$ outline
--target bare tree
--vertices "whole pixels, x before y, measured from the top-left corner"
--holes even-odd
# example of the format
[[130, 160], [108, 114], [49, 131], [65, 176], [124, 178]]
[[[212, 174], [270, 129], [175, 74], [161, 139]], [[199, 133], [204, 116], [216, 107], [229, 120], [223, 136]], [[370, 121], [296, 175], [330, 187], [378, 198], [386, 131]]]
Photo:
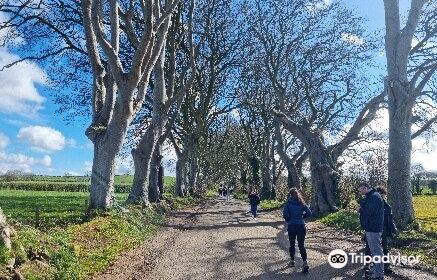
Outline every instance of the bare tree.
[[[135, 1], [131, 1], [125, 9], [115, 0], [105, 3], [100, 0], [86, 0], [82, 2], [83, 20], [88, 56], [91, 62], [93, 77], [93, 116], [92, 123], [87, 130], [86, 134], [94, 144], [94, 154], [90, 193], [90, 208], [109, 208], [114, 201], [113, 190], [115, 159], [121, 148], [128, 127], [133, 117], [141, 108], [144, 101], [151, 72], [156, 62], [161, 55], [170, 23], [170, 16], [178, 1], [167, 1], [163, 4], [159, 1], [140, 1], [138, 11]], [[121, 60], [119, 50], [121, 32], [120, 28], [121, 22], [127, 27], [123, 30], [134, 51], [130, 65], [124, 65]], [[133, 27], [133, 18], [141, 19], [141, 33], [139, 37]], [[110, 21], [108, 33], [103, 29], [104, 21]], [[108, 17], [104, 12], [105, 6], [109, 10]], [[102, 52], [108, 63], [102, 59]], [[110, 39], [106, 36], [110, 33]], [[130, 69], [125, 71], [126, 66]]]
[[[417, 132], [412, 135], [411, 127], [414, 120], [413, 109], [417, 101], [426, 96], [435, 100], [436, 92], [430, 88], [428, 83], [434, 76], [437, 69], [435, 47], [429, 44], [430, 40], [436, 37], [437, 33], [436, 16], [436, 5], [434, 1], [421, 0], [412, 0], [405, 26], [401, 28], [401, 21], [398, 0], [384, 0], [386, 29], [385, 42], [385, 47], [387, 62], [387, 76], [384, 84], [388, 99], [389, 121], [388, 181], [388, 199], [392, 206], [394, 216], [400, 227], [403, 228], [414, 219], [414, 214], [412, 201], [410, 173], [412, 143], [411, 139], [418, 136], [436, 121], [435, 117], [428, 120]], [[413, 47], [413, 39], [418, 40], [417, 44]]]
[[[174, 92], [175, 84], [175, 62], [173, 61], [176, 55], [176, 50], [174, 44], [170, 44], [169, 55], [171, 60], [168, 79], [171, 83], [166, 88], [164, 65], [165, 60], [166, 48], [162, 47], [160, 55], [154, 69], [155, 78], [154, 78], [152, 119], [151, 117], [150, 124], [146, 129], [138, 143], [137, 147], [132, 150], [132, 154], [134, 161], [135, 171], [133, 185], [129, 196], [126, 202], [133, 203], [139, 203], [145, 205], [149, 204], [149, 193], [148, 195], [149, 186], [150, 162], [154, 151], [160, 141], [161, 136], [165, 133], [165, 129], [168, 119], [169, 110], [178, 100], [182, 99], [191, 87], [195, 74], [194, 47], [192, 38], [193, 26], [193, 17], [195, 0], [191, 0], [188, 13], [188, 35], [189, 63], [184, 71], [191, 69], [191, 76], [186, 83], [181, 86], [179, 92]], [[172, 32], [171, 41], [178, 31], [177, 29]], [[180, 19], [176, 17], [175, 26]], [[176, 14], [181, 16], [181, 10]], [[185, 74], [182, 74], [182, 80]]]
[[[372, 120], [384, 99], [384, 94], [378, 95], [366, 104], [360, 94], [368, 91], [360, 74], [352, 65], [361, 64], [365, 65], [374, 47], [372, 38], [368, 37], [361, 26], [361, 18], [344, 16], [351, 13], [339, 4], [335, 3], [318, 8], [309, 8], [310, 1], [293, 1], [290, 6], [283, 1], [253, 1], [253, 7], [245, 16], [254, 20], [250, 27], [256, 41], [252, 45], [259, 47], [258, 58], [262, 70], [269, 80], [278, 107], [273, 112], [283, 126], [301, 142], [307, 151], [311, 166], [311, 176], [313, 188], [312, 207], [316, 212], [326, 213], [337, 209], [339, 174], [337, 170], [337, 159], [350, 144], [358, 139], [359, 131]], [[334, 143], [324, 140], [326, 134], [335, 135], [340, 139]], [[350, 129], [345, 129], [345, 124], [352, 122]], [[369, 39], [352, 40], [351, 36], [355, 38], [364, 38]]]

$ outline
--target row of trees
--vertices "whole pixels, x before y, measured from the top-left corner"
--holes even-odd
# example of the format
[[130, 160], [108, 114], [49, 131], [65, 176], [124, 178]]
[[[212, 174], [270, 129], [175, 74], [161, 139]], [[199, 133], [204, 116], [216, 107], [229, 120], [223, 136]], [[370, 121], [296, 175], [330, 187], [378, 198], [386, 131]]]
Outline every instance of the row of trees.
[[[309, 164], [313, 210], [320, 213], [334, 211], [339, 207], [338, 193], [342, 156], [351, 145], [377, 137], [367, 127], [382, 107], [389, 110], [388, 184], [390, 201], [399, 224], [403, 227], [414, 218], [410, 188], [411, 140], [429, 131], [437, 117], [425, 113], [435, 105], [436, 37], [436, 5], [433, 1], [413, 0], [405, 25], [401, 26], [398, 0], [384, 0], [386, 16], [385, 49], [387, 60], [387, 73], [384, 78], [375, 74], [374, 60], [381, 47], [378, 36], [367, 33], [362, 20], [337, 0], [330, 4], [316, 0], [243, 0], [95, 0], [71, 1], [42, 0], [36, 1], [16, 1], [2, 0], [1, 11], [7, 18], [1, 25], [7, 46], [21, 55], [22, 59], [4, 67], [28, 60], [35, 60], [47, 69], [55, 86], [64, 88], [55, 96], [63, 114], [72, 121], [89, 112], [92, 121], [85, 133], [95, 146], [91, 179], [90, 208], [111, 208], [114, 202], [114, 183], [115, 161], [125, 147], [131, 148], [135, 171], [132, 189], [127, 202], [146, 204], [160, 200], [161, 148], [167, 140], [174, 148], [177, 155], [175, 193], [181, 196], [221, 181], [260, 185], [263, 198], [275, 197], [276, 187], [284, 171], [288, 174], [287, 186], [301, 187], [304, 164]], [[19, 36], [26, 44], [12, 45]], [[412, 134], [412, 124], [418, 125]]]

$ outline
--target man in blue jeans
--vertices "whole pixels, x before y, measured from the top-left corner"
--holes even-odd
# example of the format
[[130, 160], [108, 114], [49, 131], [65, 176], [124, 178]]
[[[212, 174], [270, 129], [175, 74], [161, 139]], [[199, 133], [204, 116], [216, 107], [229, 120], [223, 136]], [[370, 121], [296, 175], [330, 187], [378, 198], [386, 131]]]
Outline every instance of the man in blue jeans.
[[360, 203], [360, 220], [361, 226], [365, 232], [367, 241], [372, 255], [374, 257], [379, 257], [380, 262], [375, 262], [369, 275], [366, 276], [367, 279], [377, 280], [384, 279], [384, 265], [381, 258], [383, 257], [382, 239], [382, 235], [384, 220], [384, 203], [380, 194], [367, 183], [361, 183], [358, 187], [359, 190], [364, 197]]

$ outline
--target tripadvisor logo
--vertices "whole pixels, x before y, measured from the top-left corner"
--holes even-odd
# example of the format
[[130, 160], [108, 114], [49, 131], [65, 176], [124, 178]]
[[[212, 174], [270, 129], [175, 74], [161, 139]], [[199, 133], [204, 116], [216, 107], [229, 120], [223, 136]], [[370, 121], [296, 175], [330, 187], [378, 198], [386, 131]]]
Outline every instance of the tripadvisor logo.
[[332, 268], [342, 268], [346, 266], [348, 261], [348, 257], [345, 251], [344, 251], [340, 249], [336, 249], [332, 251], [331, 251], [328, 256], [328, 261]]
[[373, 263], [389, 263], [394, 265], [398, 265], [404, 263], [408, 263], [412, 265], [419, 263], [419, 256], [404, 256], [399, 254], [397, 255], [388, 254], [383, 256], [372, 256], [364, 255], [363, 253], [359, 254], [355, 253], [350, 253], [348, 254], [344, 251], [340, 249], [335, 249], [329, 253], [328, 258], [328, 262], [332, 267], [337, 269], [342, 268], [346, 266], [348, 262], [348, 255], [350, 255], [350, 260], [352, 264], [360, 263], [366, 265]]

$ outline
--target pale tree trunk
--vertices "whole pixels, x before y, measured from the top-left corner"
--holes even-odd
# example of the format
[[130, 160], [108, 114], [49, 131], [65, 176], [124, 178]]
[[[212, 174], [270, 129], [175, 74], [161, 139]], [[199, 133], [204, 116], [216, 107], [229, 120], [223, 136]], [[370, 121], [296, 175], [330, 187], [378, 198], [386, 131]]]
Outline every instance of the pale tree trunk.
[[277, 117], [279, 117], [284, 127], [303, 143], [309, 152], [310, 164], [311, 165], [312, 195], [311, 207], [315, 214], [325, 214], [337, 210], [338, 196], [338, 182], [339, 176], [334, 162], [331, 157], [329, 149], [325, 147], [319, 132], [312, 132], [307, 125], [300, 126], [291, 121], [282, 113], [274, 112]]
[[[386, 29], [385, 42], [385, 46], [387, 62], [387, 78], [385, 82], [385, 87], [388, 97], [389, 123], [388, 179], [388, 199], [392, 206], [394, 218], [400, 228], [405, 228], [408, 224], [414, 220], [414, 215], [412, 199], [410, 175], [411, 155], [411, 134], [412, 108], [415, 102], [416, 97], [420, 95], [427, 81], [436, 69], [429, 66], [425, 67], [431, 69], [428, 73], [419, 67], [418, 73], [414, 73], [412, 81], [409, 81], [407, 73], [409, 56], [412, 49], [412, 41], [426, 0], [412, 0], [410, 9], [405, 27], [401, 29], [399, 1], [391, 0], [384, 0]], [[415, 82], [420, 77], [424, 77], [417, 87]], [[424, 61], [428, 60], [425, 56]]]
[[[120, 24], [121, 26], [119, 2], [114, 0], [108, 1], [109, 25], [107, 29], [102, 28], [107, 20], [103, 1], [89, 0], [82, 0], [81, 5], [86, 47], [93, 74], [93, 98], [92, 102], [93, 120], [86, 133], [95, 146], [90, 191], [90, 209], [107, 209], [114, 203], [113, 186], [114, 179], [115, 159], [119, 152], [126, 134], [127, 128], [134, 115], [140, 110], [144, 101], [151, 72], [163, 48], [168, 30], [171, 12], [161, 15], [159, 3], [149, 3], [143, 6], [143, 34], [138, 37], [135, 33], [128, 32], [128, 42], [136, 49], [133, 54], [133, 60], [130, 69], [125, 69], [119, 54]], [[137, 161], [148, 151], [143, 146], [139, 149], [141, 156], [135, 155], [133, 159]], [[176, 6], [177, 2], [167, 2], [164, 9], [170, 11]], [[153, 23], [159, 19], [160, 23], [155, 33]], [[132, 28], [132, 21], [127, 19], [123, 23]], [[132, 188], [133, 193], [138, 195], [137, 185]], [[109, 32], [111, 41], [106, 40]], [[105, 59], [100, 58], [104, 55]]]
[[125, 113], [115, 113], [114, 118], [120, 121], [113, 120], [104, 132], [98, 133], [93, 137], [94, 141], [94, 156], [91, 177], [90, 196], [89, 209], [108, 209], [115, 203], [114, 192], [114, 179], [116, 158], [122, 146], [123, 140], [125, 136], [129, 120], [123, 117], [118, 117]]
[[128, 203], [133, 203], [145, 205], [149, 205], [149, 180], [150, 164], [154, 150], [160, 138], [163, 133], [164, 127], [167, 121], [167, 113], [164, 108], [165, 107], [166, 97], [164, 71], [165, 48], [163, 47], [154, 68], [154, 73], [153, 106], [152, 119], [150, 125], [141, 139], [136, 148], [132, 149], [132, 153], [135, 170], [133, 183], [131, 191], [127, 200]]
[[[388, 161], [388, 190], [389, 194], [388, 199], [392, 207], [394, 216], [401, 229], [414, 220], [414, 213], [412, 200], [410, 167], [411, 165], [411, 153], [412, 149], [411, 132], [412, 105], [408, 98], [408, 91], [404, 88], [396, 88], [396, 98], [393, 97], [393, 94], [389, 94], [389, 138]], [[403, 95], [407, 98], [402, 98]]]
[[185, 150], [183, 150], [179, 156], [178, 154], [178, 158], [176, 164], [176, 176], [175, 191], [175, 195], [181, 197], [185, 195], [186, 193], [186, 170], [187, 158], [187, 154]]
[[149, 127], [146, 132], [144, 136], [138, 145], [138, 147], [132, 150], [132, 153], [134, 165], [134, 176], [132, 188], [127, 200], [127, 203], [140, 204], [145, 206], [149, 205], [148, 193], [149, 173], [150, 162], [154, 148], [159, 137], [158, 133], [151, 127]]

